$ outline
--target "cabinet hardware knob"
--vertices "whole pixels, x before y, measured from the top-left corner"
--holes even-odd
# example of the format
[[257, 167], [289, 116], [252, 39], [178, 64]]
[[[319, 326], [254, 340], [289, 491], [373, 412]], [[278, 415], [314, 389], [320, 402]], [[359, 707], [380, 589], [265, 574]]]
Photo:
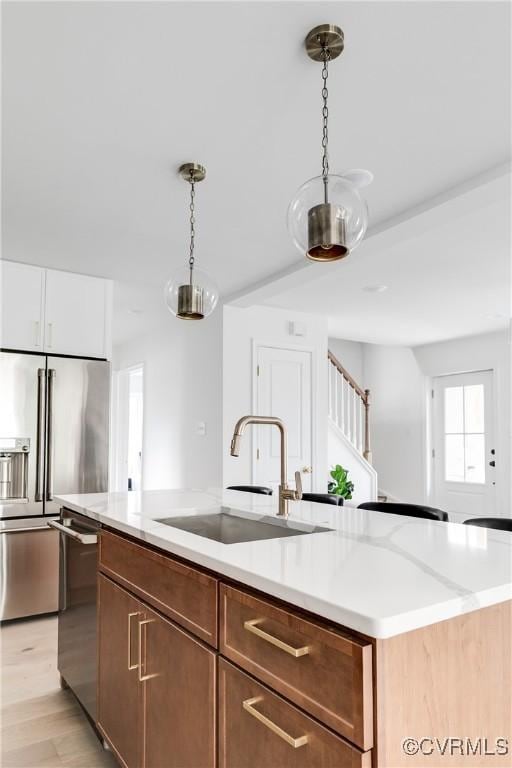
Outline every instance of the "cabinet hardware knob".
[[261, 629], [258, 626], [264, 619], [252, 619], [244, 622], [244, 628], [248, 631], [296, 658], [309, 654], [310, 650], [310, 646], [304, 646], [299, 648], [295, 648]]
[[271, 720], [254, 708], [254, 705], [263, 700], [261, 696], [244, 700], [242, 703], [243, 709], [281, 738], [287, 743], [294, 748], [298, 748], [308, 743], [308, 736], [306, 735], [296, 738], [291, 736]]

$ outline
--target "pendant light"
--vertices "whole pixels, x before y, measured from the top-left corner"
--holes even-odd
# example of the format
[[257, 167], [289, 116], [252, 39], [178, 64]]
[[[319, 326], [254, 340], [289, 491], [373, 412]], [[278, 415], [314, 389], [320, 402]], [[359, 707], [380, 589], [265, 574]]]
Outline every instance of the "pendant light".
[[188, 265], [180, 269], [165, 286], [165, 301], [170, 312], [180, 319], [191, 320], [200, 320], [211, 314], [215, 308], [218, 300], [218, 290], [213, 280], [205, 273], [195, 266], [195, 196], [195, 184], [205, 179], [206, 169], [197, 163], [185, 163], [178, 169], [182, 178], [190, 184], [190, 202], [189, 206], [190, 214], [190, 240]]
[[316, 62], [322, 62], [322, 174], [308, 181], [298, 190], [288, 209], [288, 229], [297, 248], [311, 260], [322, 262], [336, 261], [345, 257], [357, 246], [364, 236], [368, 222], [367, 206], [358, 189], [372, 181], [372, 174], [366, 171], [352, 171], [339, 175], [329, 173], [328, 142], [328, 84], [329, 64], [341, 54], [344, 48], [344, 34], [339, 26], [324, 24], [314, 28], [306, 37], [305, 44], [307, 55]]

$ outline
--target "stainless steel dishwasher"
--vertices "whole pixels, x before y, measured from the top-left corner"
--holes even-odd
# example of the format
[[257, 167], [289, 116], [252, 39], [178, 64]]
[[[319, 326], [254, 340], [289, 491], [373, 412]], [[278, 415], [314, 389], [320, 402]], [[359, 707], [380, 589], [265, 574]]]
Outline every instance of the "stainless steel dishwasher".
[[73, 692], [90, 718], [95, 722], [96, 718], [97, 648], [97, 565], [99, 524], [84, 516], [66, 509], [62, 509], [60, 519], [48, 521], [48, 525], [60, 532], [59, 576], [58, 657], [58, 667], [63, 687], [69, 687]]

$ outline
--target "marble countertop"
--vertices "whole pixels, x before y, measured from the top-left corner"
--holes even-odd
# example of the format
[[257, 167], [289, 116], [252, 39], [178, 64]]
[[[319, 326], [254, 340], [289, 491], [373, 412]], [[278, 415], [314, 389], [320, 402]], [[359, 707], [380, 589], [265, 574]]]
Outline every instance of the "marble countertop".
[[64, 495], [56, 497], [56, 502], [168, 552], [374, 638], [387, 638], [484, 607], [512, 599], [512, 534], [494, 530], [385, 514], [371, 511], [306, 502], [291, 502], [288, 523], [308, 522], [334, 529], [327, 532], [235, 544], [224, 544], [157, 522], [156, 518], [201, 514], [218, 511], [223, 506], [254, 515], [276, 515], [277, 498], [233, 491], [162, 490], [139, 492]]

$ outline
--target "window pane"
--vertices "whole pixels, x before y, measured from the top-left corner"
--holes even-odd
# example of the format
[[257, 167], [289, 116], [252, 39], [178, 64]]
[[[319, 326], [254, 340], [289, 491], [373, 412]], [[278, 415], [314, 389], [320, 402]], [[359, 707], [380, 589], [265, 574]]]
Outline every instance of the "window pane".
[[477, 483], [485, 483], [485, 439], [483, 434], [478, 435], [472, 434], [465, 437], [466, 476], [465, 476], [466, 482]]
[[445, 481], [463, 482], [465, 478], [464, 467], [464, 435], [445, 435]]
[[464, 431], [463, 420], [463, 387], [448, 387], [444, 390], [445, 394], [445, 433], [461, 433]]
[[470, 433], [484, 433], [484, 384], [464, 386], [464, 431]]

